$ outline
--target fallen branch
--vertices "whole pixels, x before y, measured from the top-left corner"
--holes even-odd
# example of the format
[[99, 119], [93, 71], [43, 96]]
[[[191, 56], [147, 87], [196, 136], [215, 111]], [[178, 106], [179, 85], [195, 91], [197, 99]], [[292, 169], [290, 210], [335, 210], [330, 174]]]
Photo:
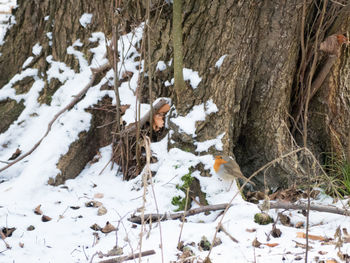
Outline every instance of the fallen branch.
[[98, 262], [101, 263], [119, 263], [130, 260], [136, 259], [140, 257], [150, 256], [151, 255], [155, 254], [155, 251], [153, 250], [149, 250], [140, 253], [136, 253], [128, 256], [122, 256], [115, 258], [105, 260]]
[[[185, 212], [180, 212], [171, 214], [167, 213], [161, 214], [145, 214], [144, 216], [144, 220], [146, 223], [149, 222], [170, 220], [174, 220], [184, 217], [182, 216], [186, 217], [205, 212], [212, 211], [223, 210], [228, 206], [227, 202], [222, 204], [204, 206], [197, 208], [191, 209]], [[133, 222], [131, 223], [141, 224], [141, 217], [139, 216], [135, 216], [135, 215], [129, 218], [128, 217], [128, 221]]]
[[[312, 205], [311, 203], [310, 208], [310, 210], [322, 212], [324, 212], [336, 214], [343, 215], [347, 216], [350, 215], [350, 211], [343, 209], [331, 206]], [[307, 208], [307, 204], [305, 203], [294, 204], [285, 202], [271, 202], [270, 204], [270, 208], [273, 209], [288, 209], [299, 210], [297, 209], [306, 210]]]
[[7, 164], [7, 165], [0, 169], [0, 173], [2, 172], [16, 163], [22, 160], [26, 157], [30, 155], [41, 143], [46, 136], [47, 136], [50, 131], [53, 124], [58, 118], [58, 117], [66, 111], [70, 109], [85, 95], [88, 90], [93, 84], [97, 74], [103, 71], [109, 67], [109, 63], [107, 63], [98, 68], [93, 68], [91, 69], [92, 73], [93, 73], [89, 82], [77, 95], [75, 95], [73, 100], [67, 105], [57, 113], [55, 115], [51, 121], [49, 123], [47, 129], [45, 133], [39, 141], [27, 152], [14, 161]]

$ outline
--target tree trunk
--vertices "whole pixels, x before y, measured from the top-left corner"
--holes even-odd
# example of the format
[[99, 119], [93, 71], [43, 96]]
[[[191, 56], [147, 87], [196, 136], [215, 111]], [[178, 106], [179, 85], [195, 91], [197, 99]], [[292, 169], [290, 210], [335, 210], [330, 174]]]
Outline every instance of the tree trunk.
[[[152, 1], [151, 12], [151, 61], [155, 61], [152, 77], [154, 97], [165, 96], [173, 98], [178, 113], [184, 115], [192, 110], [193, 106], [213, 100], [219, 112], [209, 114], [204, 121], [196, 122], [196, 137], [181, 132], [175, 123], [169, 122], [175, 131], [172, 136], [175, 146], [195, 152], [194, 143], [216, 138], [223, 133], [223, 153], [235, 155], [243, 173], [247, 177], [264, 164], [292, 150], [295, 145], [291, 129], [294, 124], [290, 120], [294, 107], [292, 95], [298, 92], [296, 82], [301, 54], [300, 40], [303, 0], [260, 1], [228, 0], [220, 1], [182, 0], [183, 56], [184, 67], [197, 71], [202, 79], [196, 89], [186, 86], [179, 103], [176, 99], [176, 94], [172, 85], [165, 87], [164, 83], [174, 77], [174, 63], [170, 63], [174, 55], [172, 39], [172, 4], [160, 0]], [[21, 70], [23, 62], [32, 54], [32, 47], [39, 42], [43, 48], [42, 52], [31, 62], [30, 67], [36, 68], [45, 75], [48, 68], [47, 56], [52, 55], [54, 60], [64, 62], [75, 70], [79, 70], [77, 60], [65, 50], [79, 38], [84, 45], [79, 49], [91, 60], [89, 49], [93, 46], [88, 40], [92, 32], [101, 31], [111, 40], [112, 13], [110, 1], [74, 1], [62, 0], [28, 1], [18, 0], [18, 7], [15, 11], [16, 22], [6, 36], [5, 43], [0, 49], [0, 88]], [[325, 151], [349, 152], [350, 106], [349, 49], [344, 46], [340, 55], [320, 88], [310, 102], [309, 113], [308, 143], [317, 155]], [[120, 10], [122, 19], [121, 35], [145, 20], [145, 1], [122, 1]], [[288, 181], [293, 181], [294, 158], [268, 169], [266, 173], [269, 186], [288, 186]], [[0, 116], [11, 116], [0, 128], [0, 132], [4, 132], [23, 110], [23, 104], [4, 99], [0, 104]], [[348, 31], [350, 23], [348, 16], [343, 15], [334, 20], [324, 36]], [[46, 81], [44, 90], [40, 96], [39, 102], [50, 104], [50, 98], [62, 84], [58, 80]], [[83, 13], [93, 13], [92, 23], [85, 28], [80, 25], [79, 19]], [[77, 158], [84, 150], [93, 151], [106, 143], [106, 138], [93, 140], [97, 147], [83, 147], [76, 154]], [[82, 165], [74, 169], [64, 168], [71, 173], [63, 178], [73, 178], [82, 168], [90, 157], [80, 161]], [[30, 87], [31, 79], [19, 84], [19, 92], [26, 92]], [[148, 102], [147, 80], [143, 82], [143, 102]], [[311, 17], [317, 8], [308, 2], [306, 16]], [[156, 70], [157, 62], [161, 60], [168, 66], [165, 70]], [[59, 167], [70, 167], [74, 162], [69, 151], [66, 158], [70, 160], [67, 164]], [[106, 123], [106, 119], [99, 115], [99, 125]], [[304, 27], [309, 29], [313, 20], [308, 19]], [[89, 132], [85, 136], [103, 136], [101, 132], [97, 134]], [[207, 152], [214, 153], [220, 148], [211, 147]], [[91, 141], [90, 137], [84, 137], [82, 145]], [[109, 136], [113, 127], [103, 130]], [[223, 62], [221, 66], [217, 64], [220, 58]], [[318, 71], [323, 64], [319, 61]], [[262, 175], [258, 181], [264, 181]], [[93, 123], [91, 129], [97, 128]]]

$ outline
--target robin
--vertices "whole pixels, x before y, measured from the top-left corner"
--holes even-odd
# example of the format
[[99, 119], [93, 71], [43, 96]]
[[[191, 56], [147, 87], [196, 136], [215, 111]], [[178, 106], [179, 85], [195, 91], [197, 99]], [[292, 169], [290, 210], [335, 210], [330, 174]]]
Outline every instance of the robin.
[[214, 171], [219, 175], [225, 180], [229, 180], [233, 182], [234, 178], [241, 179], [248, 182], [254, 186], [255, 186], [255, 184], [246, 178], [242, 173], [239, 166], [236, 161], [232, 158], [228, 156], [222, 155], [224, 156], [215, 156]]

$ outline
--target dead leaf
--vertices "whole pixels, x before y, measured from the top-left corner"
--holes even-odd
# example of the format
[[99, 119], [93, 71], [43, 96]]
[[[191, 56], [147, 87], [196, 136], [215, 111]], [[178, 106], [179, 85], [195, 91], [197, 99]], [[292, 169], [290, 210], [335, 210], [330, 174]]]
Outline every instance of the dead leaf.
[[327, 263], [339, 263], [334, 259], [330, 259], [328, 260], [324, 261]]
[[126, 105], [122, 105], [121, 104], [120, 109], [122, 116], [126, 111], [126, 110], [130, 108], [130, 104], [124, 104]]
[[11, 237], [13, 232], [17, 229], [15, 227], [11, 228], [3, 227], [0, 232], [6, 237]]
[[27, 231], [32, 231], [36, 228], [32, 225], [31, 225], [27, 227]]
[[164, 114], [167, 113], [170, 109], [170, 105], [169, 104], [165, 104], [156, 112], [160, 114], [162, 113]]
[[105, 226], [101, 229], [101, 232], [105, 233], [109, 233], [115, 230], [116, 229], [112, 224], [107, 221]]
[[318, 251], [318, 252], [320, 255], [324, 255], [328, 253], [327, 251]]
[[98, 216], [99, 216], [103, 215], [107, 213], [107, 209], [103, 206], [100, 206], [98, 209], [98, 213], [97, 211]]
[[94, 198], [100, 199], [104, 197], [104, 194], [102, 193], [95, 193], [94, 196]]
[[41, 204], [40, 204], [34, 209], [34, 213], [38, 215], [42, 215], [43, 213], [41, 209]]
[[103, 205], [101, 202], [92, 200], [85, 203], [86, 208], [87, 207], [99, 207]]
[[131, 71], [125, 71], [124, 73], [123, 71], [122, 77], [120, 81], [123, 82], [127, 81], [128, 79], [132, 79], [130, 78], [132, 77], [134, 73]]
[[275, 238], [281, 237], [282, 233], [280, 229], [275, 227], [276, 226], [274, 226], [271, 231], [271, 235]]
[[[292, 240], [296, 243], [296, 247], [297, 247], [305, 249], [306, 248], [306, 244], [301, 243], [294, 240]], [[312, 249], [314, 247], [310, 246], [307, 246], [310, 248], [308, 249]]]
[[155, 131], [159, 131], [164, 125], [164, 116], [160, 114], [155, 114], [153, 117], [153, 130]]
[[47, 222], [52, 220], [52, 218], [48, 216], [44, 215], [43, 215], [41, 219], [43, 223], [44, 222]]
[[343, 35], [339, 34], [333, 34], [335, 35], [328, 36], [320, 45], [320, 50], [326, 53], [327, 53], [339, 56], [337, 55], [339, 55], [342, 44], [347, 44], [349, 43], [347, 38]]
[[20, 242], [19, 241], [19, 245], [22, 249], [24, 247], [24, 243]]
[[252, 228], [250, 229], [246, 229], [246, 232], [252, 233], [256, 231], [256, 228]]
[[296, 223], [295, 226], [297, 228], [303, 228], [304, 226], [304, 222], [302, 221], [300, 221]]
[[275, 247], [279, 245], [278, 243], [265, 243], [264, 245], [268, 246], [269, 247]]
[[96, 223], [91, 226], [90, 227], [92, 230], [97, 231], [101, 231], [102, 229], [102, 227], [101, 227], [97, 224]]
[[[325, 241], [330, 239], [324, 237], [315, 235], [310, 235], [309, 233], [308, 238], [312, 240]], [[306, 234], [302, 232], [297, 232], [297, 237], [300, 238], [306, 238]]]
[[281, 213], [278, 213], [279, 219], [282, 224], [282, 225], [286, 226], [290, 226], [290, 218], [287, 216]]
[[14, 160], [20, 155], [22, 151], [18, 148], [16, 150], [8, 160]]
[[256, 239], [258, 238], [255, 238], [252, 243], [253, 246], [257, 248], [261, 246], [259, 245], [263, 244]]

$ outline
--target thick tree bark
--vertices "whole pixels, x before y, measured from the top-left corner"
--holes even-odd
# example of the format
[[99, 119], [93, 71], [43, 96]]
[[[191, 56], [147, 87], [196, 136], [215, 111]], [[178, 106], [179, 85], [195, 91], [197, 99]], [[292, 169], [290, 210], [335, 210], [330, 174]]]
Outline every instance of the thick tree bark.
[[[186, 85], [176, 110], [183, 115], [189, 112], [193, 106], [204, 103], [211, 99], [218, 106], [218, 112], [207, 116], [205, 120], [197, 123], [196, 138], [176, 131], [173, 136], [175, 146], [195, 150], [194, 142], [212, 139], [223, 133], [223, 151], [228, 154], [234, 154], [244, 174], [248, 176], [266, 163], [292, 150], [293, 146], [289, 120], [292, 111], [291, 95], [295, 86], [295, 82], [300, 55], [300, 37], [303, 0], [261, 1], [227, 0], [221, 1], [183, 0], [183, 56], [184, 67], [197, 71], [202, 79], [196, 90]], [[19, 7], [15, 12], [17, 22], [10, 30], [1, 49], [0, 64], [0, 87], [7, 83], [21, 68], [27, 57], [32, 55], [32, 47], [39, 42], [43, 48], [41, 54], [34, 59], [30, 66], [38, 69], [44, 75], [48, 67], [47, 56], [52, 55], [54, 60], [63, 62], [72, 67], [75, 71], [79, 70], [77, 60], [66, 52], [67, 48], [78, 39], [84, 44], [80, 49], [91, 59], [90, 49], [92, 44], [88, 40], [92, 32], [102, 31], [111, 39], [111, 1], [74, 1], [62, 0], [28, 1], [18, 0]], [[350, 106], [349, 48], [343, 47], [341, 56], [335, 60], [334, 64], [319, 90], [309, 103], [309, 145], [317, 154], [331, 150], [338, 152], [349, 152]], [[151, 12], [151, 61], [164, 61], [169, 67], [163, 71], [157, 71], [155, 62], [152, 76], [154, 97], [167, 96], [177, 102], [173, 87], [164, 87], [164, 82], [173, 79], [174, 64], [169, 62], [173, 59], [172, 28], [172, 5], [159, 0], [152, 1]], [[144, 1], [121, 1], [122, 21], [121, 34], [129, 32], [132, 27], [144, 21], [145, 7]], [[286, 182], [292, 178], [293, 159], [267, 169], [268, 186], [287, 186]], [[12, 101], [0, 101], [0, 116], [11, 116], [0, 128], [1, 132], [5, 131], [23, 110], [23, 106]], [[38, 100], [42, 103], [50, 103], [50, 98], [61, 85], [58, 80], [47, 81], [44, 91]], [[348, 32], [350, 24], [348, 15], [337, 17], [328, 34]], [[86, 29], [80, 25], [79, 19], [83, 13], [93, 13], [93, 22]], [[26, 92], [30, 87], [31, 79], [27, 79], [24, 83], [18, 83], [18, 92]], [[144, 81], [143, 99], [148, 102], [147, 81]], [[220, 68], [215, 65], [220, 58], [224, 60]], [[314, 10], [311, 4], [306, 11], [311, 14]], [[214, 153], [217, 149], [211, 148], [209, 152]], [[78, 172], [78, 167], [69, 178]], [[104, 131], [110, 134], [110, 129]], [[85, 142], [90, 141], [86, 136]]]
[[[258, 2], [244, 1], [214, 1], [209, 4], [205, 1], [194, 1], [186, 0], [184, 4], [184, 19], [183, 23], [184, 33], [184, 66], [198, 71], [202, 79], [197, 89], [188, 91], [182, 99], [187, 111], [194, 105], [213, 99], [219, 109], [218, 113], [214, 114], [198, 125], [197, 134], [197, 139], [201, 141], [213, 138], [224, 132], [224, 152], [231, 154], [234, 152], [243, 172], [248, 175], [267, 162], [289, 151], [291, 147], [288, 125], [288, 113], [290, 102], [290, 95], [296, 66], [298, 58], [299, 24], [301, 13], [301, 1], [262, 1]], [[158, 27], [154, 36], [157, 49], [154, 50], [154, 60], [168, 60], [170, 56], [166, 52], [166, 47], [171, 28], [165, 14], [163, 18], [158, 23]], [[270, 177], [269, 183], [277, 185], [286, 179], [288, 173], [277, 167], [270, 171], [272, 175], [278, 172], [279, 177]], [[221, 68], [215, 67], [215, 63], [226, 54]], [[161, 77], [169, 75], [162, 73]], [[159, 35], [158, 30], [164, 33]]]

